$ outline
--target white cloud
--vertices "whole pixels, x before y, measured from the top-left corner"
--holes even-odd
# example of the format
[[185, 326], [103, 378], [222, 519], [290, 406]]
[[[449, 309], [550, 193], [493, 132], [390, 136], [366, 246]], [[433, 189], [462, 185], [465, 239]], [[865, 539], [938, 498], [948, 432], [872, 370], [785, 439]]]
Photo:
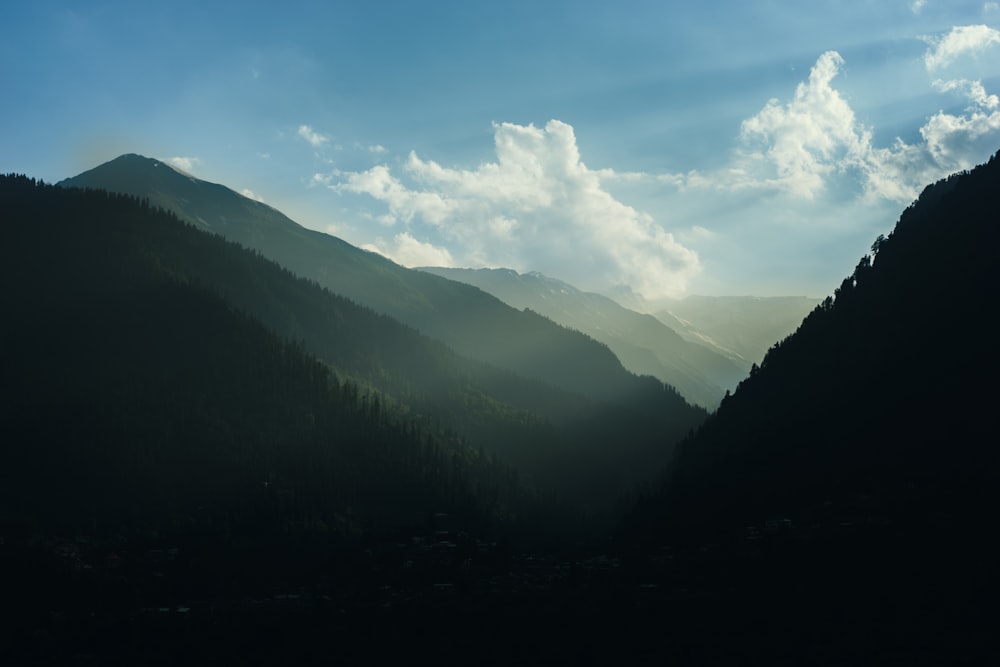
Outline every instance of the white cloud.
[[987, 93], [981, 81], [974, 81], [963, 79], [945, 81], [941, 80], [936, 80], [931, 84], [941, 92], [957, 91], [965, 94], [973, 103], [974, 107], [980, 107], [984, 109], [997, 109], [1000, 104], [1000, 99], [995, 95]]
[[933, 71], [949, 65], [962, 55], [982, 52], [994, 45], [1000, 44], [1000, 32], [985, 25], [974, 25], [970, 26], [954, 26], [949, 33], [939, 38], [924, 38], [930, 45], [924, 56], [925, 65], [928, 71]]
[[920, 14], [922, 10], [926, 4], [926, 0], [914, 0], [910, 5], [911, 11], [915, 14]]
[[308, 183], [308, 187], [325, 186], [329, 186], [333, 180], [335, 173], [331, 174], [323, 174], [318, 172], [313, 174]]
[[329, 137], [326, 136], [314, 131], [312, 127], [308, 125], [300, 125], [297, 131], [298, 136], [317, 148], [322, 146], [329, 141]]
[[[967, 115], [957, 116], [940, 112], [931, 117], [920, 131], [929, 152], [935, 163], [948, 166], [948, 171], [953, 171], [970, 168], [981, 161], [980, 155], [994, 151], [1000, 141], [1000, 110], [989, 113], [982, 111], [974, 111]], [[995, 102], [997, 96], [991, 96]]]
[[411, 153], [397, 176], [384, 164], [365, 171], [344, 173], [342, 181], [332, 186], [336, 191], [365, 194], [385, 203], [393, 220], [408, 228], [395, 238], [396, 248], [378, 247], [403, 263], [402, 253], [416, 249], [417, 235], [439, 239], [438, 245], [420, 251], [451, 249], [448, 259], [472, 266], [505, 266], [521, 270], [540, 269], [585, 288], [604, 288], [610, 285], [627, 284], [651, 298], [684, 292], [689, 279], [700, 270], [698, 257], [645, 214], [617, 200], [601, 187], [601, 178], [607, 174], [589, 169], [581, 160], [572, 126], [554, 119], [543, 128], [505, 123], [494, 125], [495, 160], [469, 170], [447, 168]]
[[379, 144], [373, 145], [368, 147], [368, 151], [375, 154], [381, 154], [386, 152], [388, 150], [383, 146]]
[[[388, 165], [379, 165], [365, 172], [349, 172], [345, 174], [346, 181], [333, 186], [336, 190], [367, 194], [386, 203], [393, 221], [411, 222], [418, 217], [431, 225], [440, 226], [457, 212], [457, 203], [437, 192], [412, 190], [391, 174]], [[411, 160], [415, 159], [415, 155], [411, 154]]]
[[[883, 199], [905, 203], [911, 201], [926, 184], [954, 172], [972, 167], [987, 157], [1000, 145], [1000, 98], [987, 92], [981, 81], [962, 79], [931, 82], [939, 92], [957, 92], [969, 98], [971, 105], [961, 116], [940, 111], [929, 117], [919, 131], [922, 141], [911, 145], [898, 138], [888, 147], [874, 147], [872, 130], [861, 124], [847, 100], [831, 85], [844, 62], [838, 53], [831, 51], [820, 55], [807, 80], [798, 85], [790, 102], [785, 103], [773, 98], [760, 112], [742, 122], [739, 147], [728, 167], [710, 173], [664, 174], [656, 178], [679, 189], [707, 188], [719, 190], [770, 189], [807, 201], [836, 186], [859, 190], [868, 200]], [[940, 53], [958, 53], [954, 45]]]
[[820, 56], [810, 73], [808, 81], [799, 84], [791, 102], [784, 104], [773, 98], [758, 114], [742, 122], [740, 135], [745, 151], [745, 163], [728, 175], [737, 186], [748, 171], [756, 173], [755, 180], [763, 179], [769, 185], [810, 199], [825, 187], [826, 175], [852, 165], [859, 167], [870, 150], [871, 132], [858, 122], [850, 105], [830, 84], [844, 62], [839, 52], [829, 51]]
[[195, 166], [202, 161], [196, 157], [174, 156], [166, 159], [166, 162], [183, 171], [191, 173]]
[[434, 246], [433, 244], [419, 241], [408, 232], [404, 231], [394, 236], [393, 245], [388, 245], [381, 239], [377, 239], [375, 243], [366, 244], [363, 248], [383, 255], [404, 266], [411, 267], [425, 266], [444, 267], [454, 267], [455, 264], [451, 254], [446, 248]]
[[246, 188], [245, 188], [240, 191], [240, 194], [243, 196], [261, 203], [267, 203], [262, 197], [251, 190]]

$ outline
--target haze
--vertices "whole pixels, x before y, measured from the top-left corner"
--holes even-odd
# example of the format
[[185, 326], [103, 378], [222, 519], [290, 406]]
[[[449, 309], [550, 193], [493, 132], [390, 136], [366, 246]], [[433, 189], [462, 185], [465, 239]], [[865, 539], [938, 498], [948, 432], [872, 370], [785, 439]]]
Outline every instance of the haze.
[[224, 183], [286, 212], [298, 221], [411, 266], [502, 267], [546, 273], [582, 288], [606, 292], [626, 285], [650, 299], [691, 294], [829, 295], [879, 233], [885, 233], [926, 183], [986, 160], [1000, 142], [1000, 9], [998, 3], [919, 0], [883, 3], [587, 3], [366, 2], [249, 4], [226, 10], [204, 3], [6, 3], [0, 10], [0, 53], [9, 65], [0, 72], [4, 100], [0, 133], [0, 171], [26, 173], [55, 182], [128, 151], [156, 156], [206, 180]]

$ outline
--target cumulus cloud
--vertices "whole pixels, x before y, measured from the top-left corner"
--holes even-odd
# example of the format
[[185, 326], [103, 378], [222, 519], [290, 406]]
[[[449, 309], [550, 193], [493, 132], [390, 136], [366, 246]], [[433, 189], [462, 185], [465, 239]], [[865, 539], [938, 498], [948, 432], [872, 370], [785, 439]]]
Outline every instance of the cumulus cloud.
[[[602, 289], [610, 285], [627, 284], [650, 298], [681, 293], [700, 268], [697, 254], [680, 243], [648, 215], [616, 199], [601, 187], [601, 173], [588, 168], [581, 159], [572, 126], [554, 119], [541, 128], [507, 123], [494, 125], [495, 162], [486, 162], [473, 169], [451, 169], [412, 153], [396, 174], [385, 164], [364, 171], [343, 173], [341, 181], [330, 186], [337, 191], [368, 195], [386, 204], [390, 221], [406, 228], [389, 244], [377, 244], [378, 249], [404, 264], [413, 265], [406, 253], [439, 253], [445, 246], [452, 252], [437, 259], [475, 266], [505, 266], [521, 270], [541, 269], [585, 288]], [[439, 241], [417, 240], [419, 234]]]
[[[810, 73], [808, 80], [799, 84], [791, 101], [784, 105], [774, 98], [758, 113], [742, 123], [740, 135], [746, 151], [745, 162], [759, 170], [762, 166], [768, 171], [763, 182], [811, 199], [823, 188], [827, 174], [851, 165], [860, 166], [870, 149], [872, 133], [858, 122], [850, 105], [831, 84], [844, 62], [839, 52], [829, 51], [820, 56]], [[729, 177], [738, 179], [746, 173], [744, 169], [735, 169]]]
[[[865, 198], [907, 202], [912, 200], [924, 185], [955, 171], [970, 168], [992, 153], [1000, 142], [1000, 98], [987, 92], [981, 81], [964, 79], [936, 80], [931, 85], [941, 92], [960, 93], [971, 103], [960, 115], [940, 111], [930, 116], [919, 130], [922, 141], [910, 144], [898, 138], [889, 146], [875, 147], [872, 130], [859, 122], [848, 101], [832, 85], [844, 62], [839, 53], [830, 50], [819, 57], [806, 80], [798, 85], [790, 101], [770, 100], [761, 111], [742, 122], [739, 146], [730, 165], [713, 173], [661, 174], [656, 179], [679, 189], [708, 188], [722, 190], [769, 189], [810, 201], [834, 186], [857, 188]], [[932, 61], [939, 63], [972, 44], [986, 44], [981, 36], [975, 38], [941, 39]]]
[[970, 26], [954, 26], [945, 36], [938, 38], [925, 38], [931, 47], [925, 53], [924, 60], [927, 70], [932, 71], [948, 66], [962, 55], [980, 53], [995, 45], [1000, 44], [1000, 32], [986, 25], [974, 25]]
[[321, 147], [329, 141], [329, 137], [326, 136], [314, 131], [312, 127], [308, 125], [300, 125], [297, 131], [298, 136], [308, 142], [314, 147]]
[[920, 13], [926, 4], [926, 0], [914, 0], [910, 5], [911, 11], [915, 14], [920, 14]]

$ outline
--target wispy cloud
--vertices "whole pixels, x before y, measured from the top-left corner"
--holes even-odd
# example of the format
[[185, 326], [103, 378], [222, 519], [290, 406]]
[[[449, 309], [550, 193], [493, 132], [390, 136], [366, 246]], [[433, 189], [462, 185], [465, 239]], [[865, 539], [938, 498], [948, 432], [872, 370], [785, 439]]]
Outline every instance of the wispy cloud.
[[[386, 204], [391, 221], [408, 228], [394, 239], [395, 245], [380, 244], [378, 250], [407, 265], [409, 252], [451, 250], [446, 260], [472, 266], [507, 266], [518, 269], [546, 268], [560, 277], [585, 287], [603, 288], [608, 285], [628, 284], [650, 298], [683, 292], [689, 279], [700, 270], [699, 258], [649, 216], [615, 199], [601, 185], [601, 174], [588, 168], [581, 159], [572, 126], [554, 119], [541, 128], [507, 123], [494, 125], [495, 162], [487, 162], [472, 170], [451, 169], [412, 153], [397, 174], [384, 164], [362, 172], [346, 172], [332, 187], [338, 192], [365, 194]], [[431, 246], [430, 237], [441, 239]]]
[[915, 0], [910, 3], [910, 7], [911, 11], [915, 14], [920, 14], [923, 9], [926, 5], [926, 0]]
[[326, 136], [317, 132], [309, 125], [300, 125], [297, 131], [298, 136], [306, 141], [314, 147], [318, 148], [329, 142], [329, 137]]
[[965, 95], [974, 104], [970, 109], [980, 108], [989, 110], [996, 109], [1000, 106], [1000, 98], [996, 95], [987, 93], [981, 81], [976, 80], [959, 79], [946, 81], [940, 80], [936, 80], [931, 84], [941, 92], [957, 91]]
[[941, 37], [928, 37], [924, 39], [930, 46], [924, 57], [925, 66], [929, 72], [948, 66], [962, 55], [980, 53], [995, 45], [1000, 44], [1000, 32], [986, 25], [955, 26], [945, 35]]

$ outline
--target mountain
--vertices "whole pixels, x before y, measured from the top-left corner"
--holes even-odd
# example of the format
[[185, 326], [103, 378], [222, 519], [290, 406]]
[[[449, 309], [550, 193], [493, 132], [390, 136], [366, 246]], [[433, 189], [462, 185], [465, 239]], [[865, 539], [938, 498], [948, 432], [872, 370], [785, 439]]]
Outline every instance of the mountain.
[[358, 303], [388, 315], [446, 343], [461, 354], [594, 399], [650, 407], [655, 413], [688, 411], [681, 397], [659, 399], [662, 390], [626, 371], [607, 347], [581, 334], [562, 328], [536, 313], [516, 310], [478, 289], [423, 272], [407, 269], [373, 253], [363, 251], [335, 237], [303, 228], [273, 208], [242, 196], [223, 186], [202, 181], [158, 161], [130, 153], [60, 183], [64, 187], [94, 188], [131, 195], [172, 212], [186, 221], [252, 249], [294, 272]]
[[[384, 395], [337, 373], [212, 291], [191, 268], [199, 255], [212, 266], [232, 269], [233, 257], [246, 256], [245, 266], [259, 265], [256, 278], [274, 287], [262, 259], [191, 228], [170, 215], [125, 196], [50, 187], [20, 176], [0, 176], [0, 206], [3, 210], [0, 275], [8, 286], [2, 301], [7, 323], [0, 335], [5, 354], [0, 407], [0, 537], [21, 533], [34, 540], [84, 533], [103, 540], [166, 532], [179, 540], [225, 544], [240, 534], [244, 560], [230, 564], [239, 571], [257, 561], [253, 551], [298, 537], [323, 543], [365, 530], [386, 531], [400, 525], [423, 525], [429, 513], [448, 512], [468, 526], [495, 527], [523, 512], [533, 517], [540, 510], [509, 467], [388, 401]], [[271, 552], [275, 569], [291, 553], [281, 546]], [[350, 305], [334, 313], [352, 319]], [[178, 248], [185, 250], [188, 266], [175, 255]]]
[[994, 446], [996, 389], [990, 384], [1000, 369], [995, 355], [971, 340], [984, 340], [992, 326], [988, 308], [1000, 284], [995, 257], [1000, 237], [996, 223], [997, 187], [1000, 182], [1000, 156], [986, 164], [929, 186], [902, 215], [889, 237], [879, 237], [842, 285], [807, 316], [795, 333], [776, 345], [696, 434], [681, 444], [666, 486], [656, 502], [666, 522], [716, 530], [759, 523], [769, 516], [785, 517], [794, 524], [860, 523], [884, 527], [912, 545], [928, 534], [975, 542], [1000, 503], [993, 480], [1000, 471], [1000, 459]]
[[580, 331], [608, 346], [627, 369], [637, 374], [651, 375], [674, 387], [689, 401], [711, 410], [717, 407], [727, 389], [733, 389], [750, 368], [705, 347], [685, 340], [653, 316], [637, 313], [604, 296], [581, 291], [570, 285], [535, 272], [523, 274], [507, 269], [463, 269], [426, 267], [421, 270], [475, 286], [495, 296], [511, 306], [520, 309], [530, 309], [568, 328]]
[[[535, 336], [543, 350], [546, 344], [560, 345], [567, 358], [577, 355], [579, 371], [598, 381], [632, 383], [612, 401], [592, 398], [462, 356], [406, 326], [303, 279], [254, 252], [176, 221], [128, 228], [128, 257], [139, 247], [163, 269], [208, 288], [279, 335], [295, 341], [345, 377], [381, 392], [382, 397], [426, 421], [432, 428], [448, 430], [507, 465], [515, 466], [529, 485], [591, 511], [605, 511], [617, 497], [669, 460], [673, 444], [704, 419], [705, 412], [690, 406], [656, 380], [628, 375], [615, 360], [616, 375], [607, 378], [587, 357], [596, 349], [600, 360], [613, 355], [593, 341], [563, 329], [534, 314], [524, 314], [499, 305], [536, 328], [526, 332]], [[109, 248], [126, 242], [121, 239], [107, 239]], [[560, 359], [538, 362], [541, 370]], [[500, 303], [477, 290], [488, 303]]]
[[749, 664], [984, 664], [999, 659], [995, 638], [999, 550], [994, 528], [999, 502], [1000, 453], [996, 445], [997, 378], [1000, 366], [990, 343], [996, 325], [992, 312], [998, 290], [1000, 152], [986, 164], [930, 185], [901, 216], [888, 238], [880, 236], [833, 295], [814, 309], [793, 334], [774, 346], [711, 418], [681, 445], [660, 490], [639, 502], [623, 530], [623, 551], [636, 554], [633, 576], [686, 601], [688, 609], [702, 605], [715, 643], [734, 645]]
[[649, 312], [687, 339], [712, 347], [738, 359], [748, 366], [761, 361], [769, 348], [776, 342], [786, 337], [795, 330], [805, 316], [820, 303], [820, 299], [796, 296], [772, 297], [732, 296], [715, 297], [690, 295], [681, 299], [662, 299], [652, 306]]

